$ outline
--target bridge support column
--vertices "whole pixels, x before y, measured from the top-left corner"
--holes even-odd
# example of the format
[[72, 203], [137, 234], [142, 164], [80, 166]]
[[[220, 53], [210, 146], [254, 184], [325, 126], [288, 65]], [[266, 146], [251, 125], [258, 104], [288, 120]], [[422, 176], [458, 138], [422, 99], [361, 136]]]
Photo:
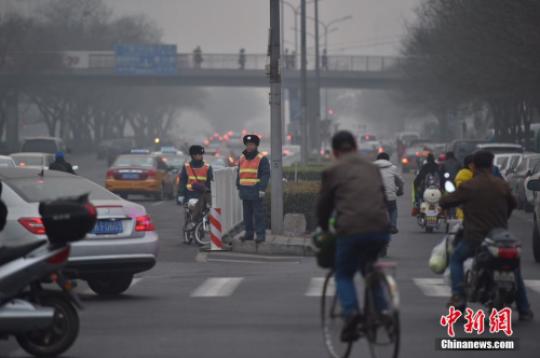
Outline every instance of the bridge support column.
[[7, 149], [11, 152], [19, 152], [19, 122], [18, 99], [18, 92], [10, 92], [6, 99], [6, 139]]
[[320, 120], [320, 105], [318, 91], [317, 87], [314, 85], [310, 85], [308, 88], [308, 105], [307, 109], [308, 129], [308, 145], [310, 150], [310, 154], [317, 152], [317, 154], [320, 149], [320, 133], [321, 129]]

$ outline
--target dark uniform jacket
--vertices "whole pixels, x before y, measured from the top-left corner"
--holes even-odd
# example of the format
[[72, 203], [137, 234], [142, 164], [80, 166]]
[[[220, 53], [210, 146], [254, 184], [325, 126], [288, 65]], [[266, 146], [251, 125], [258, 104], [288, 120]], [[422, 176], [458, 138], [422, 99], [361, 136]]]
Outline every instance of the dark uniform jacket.
[[[257, 184], [252, 186], [240, 185], [239, 166], [238, 169], [236, 184], [239, 191], [239, 195], [241, 200], [259, 200], [259, 191], [266, 191], [270, 178], [270, 166], [269, 161], [267, 157], [263, 157], [258, 168], [257, 178], [260, 180]], [[250, 152], [244, 151], [243, 154], [248, 160], [253, 160], [259, 153], [258, 151]]]

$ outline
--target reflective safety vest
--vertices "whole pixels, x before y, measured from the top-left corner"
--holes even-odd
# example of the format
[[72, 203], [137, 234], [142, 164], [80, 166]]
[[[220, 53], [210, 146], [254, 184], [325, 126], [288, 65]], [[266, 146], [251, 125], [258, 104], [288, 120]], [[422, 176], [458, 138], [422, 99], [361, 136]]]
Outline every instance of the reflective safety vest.
[[193, 184], [198, 182], [200, 183], [204, 183], [207, 181], [209, 166], [207, 163], [204, 163], [202, 167], [198, 168], [193, 168], [190, 163], [186, 163], [185, 166], [188, 178], [186, 187], [188, 191], [194, 191]]
[[260, 182], [260, 180], [258, 177], [258, 169], [262, 159], [265, 156], [260, 152], [254, 159], [248, 160], [243, 154], [240, 158], [239, 163], [239, 184], [243, 186], [253, 186]]

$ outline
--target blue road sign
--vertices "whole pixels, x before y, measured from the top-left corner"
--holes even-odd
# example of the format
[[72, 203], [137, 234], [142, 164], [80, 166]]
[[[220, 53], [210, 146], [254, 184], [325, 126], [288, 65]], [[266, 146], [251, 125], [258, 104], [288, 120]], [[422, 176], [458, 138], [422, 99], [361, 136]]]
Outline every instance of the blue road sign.
[[162, 45], [158, 44], [154, 45], [142, 44], [120, 44], [114, 46], [116, 58], [116, 73], [130, 75], [168, 75], [175, 74], [177, 70], [177, 49], [176, 45]]

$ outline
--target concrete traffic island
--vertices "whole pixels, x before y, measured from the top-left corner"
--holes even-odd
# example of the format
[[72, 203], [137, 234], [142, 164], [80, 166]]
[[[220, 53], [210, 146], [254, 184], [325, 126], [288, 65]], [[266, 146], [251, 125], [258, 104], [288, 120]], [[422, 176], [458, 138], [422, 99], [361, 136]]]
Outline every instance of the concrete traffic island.
[[240, 239], [245, 233], [238, 235], [228, 242], [233, 252], [266, 255], [293, 256], [314, 256], [314, 251], [311, 245], [311, 239], [309, 235], [297, 236], [273, 235], [269, 232], [267, 232], [266, 241], [258, 243], [251, 240], [247, 241], [243, 241]]

